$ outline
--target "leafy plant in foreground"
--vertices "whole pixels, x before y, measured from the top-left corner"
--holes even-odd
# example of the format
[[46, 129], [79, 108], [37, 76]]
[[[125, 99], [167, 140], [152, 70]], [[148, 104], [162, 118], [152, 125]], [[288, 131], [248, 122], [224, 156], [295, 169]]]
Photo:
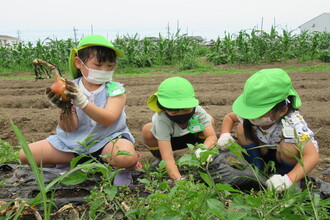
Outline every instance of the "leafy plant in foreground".
[[[69, 185], [76, 185], [83, 182], [89, 178], [87, 174], [101, 173], [103, 180], [101, 184], [104, 189], [103, 191], [107, 196], [108, 199], [115, 201], [116, 209], [120, 209], [122, 210], [115, 197], [117, 190], [117, 186], [113, 185], [112, 182], [114, 178], [122, 169], [115, 170], [109, 165], [98, 162], [97, 158], [92, 157], [90, 160], [82, 164], [78, 164], [79, 160], [86, 155], [81, 155], [73, 159], [70, 164], [71, 170], [58, 177], [46, 185], [43, 180], [43, 172], [42, 168], [38, 167], [36, 163], [25, 139], [18, 127], [11, 121], [9, 121], [28, 159], [37, 182], [40, 193], [32, 200], [28, 201], [28, 205], [30, 206], [42, 204], [44, 212], [43, 219], [50, 219], [51, 214], [51, 210], [54, 205], [52, 199], [47, 196], [48, 192], [54, 192], [50, 194], [53, 196], [57, 186], [61, 183]], [[91, 204], [90, 216], [92, 220], [97, 215], [94, 213], [100, 212], [99, 207], [104, 203], [99, 203], [105, 200], [93, 200]], [[86, 150], [93, 145], [96, 141], [87, 144], [93, 136], [87, 137], [87, 139], [80, 143]], [[123, 151], [118, 151], [116, 155], [107, 155], [103, 156], [112, 158], [119, 155], [130, 155], [130, 153]], [[15, 214], [15, 218], [18, 218], [21, 214], [25, 206], [22, 206]], [[115, 146], [116, 140], [111, 140]], [[6, 207], [1, 207], [0, 210], [4, 209]]]

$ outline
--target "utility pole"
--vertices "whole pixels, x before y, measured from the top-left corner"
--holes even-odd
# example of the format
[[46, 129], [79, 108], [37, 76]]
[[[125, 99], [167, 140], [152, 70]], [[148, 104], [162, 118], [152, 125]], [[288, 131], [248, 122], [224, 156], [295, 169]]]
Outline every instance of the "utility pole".
[[75, 42], [77, 42], [77, 32], [79, 30], [74, 27], [73, 28], [74, 36]]
[[20, 40], [20, 32], [21, 31], [17, 30], [17, 36], [19, 42]]
[[93, 25], [91, 23], [91, 35], [93, 35]]
[[170, 37], [170, 30], [169, 23], [168, 21], [167, 30], [168, 40]]

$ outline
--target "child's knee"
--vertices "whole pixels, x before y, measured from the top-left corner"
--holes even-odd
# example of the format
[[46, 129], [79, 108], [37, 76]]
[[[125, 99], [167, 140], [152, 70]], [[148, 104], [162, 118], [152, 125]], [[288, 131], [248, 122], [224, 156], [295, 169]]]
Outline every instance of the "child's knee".
[[111, 160], [111, 165], [113, 165], [115, 169], [116, 168], [131, 168], [135, 166], [137, 164], [138, 160], [136, 153], [135, 155], [122, 155], [114, 157], [112, 161]]
[[22, 162], [20, 163], [27, 164], [28, 164], [28, 161], [26, 156], [22, 148], [19, 152], [18, 156], [20, 161]]
[[152, 126], [152, 123], [147, 123], [149, 124], [144, 125], [142, 129], [142, 132], [143, 138], [149, 138], [153, 136], [150, 130], [151, 130]]

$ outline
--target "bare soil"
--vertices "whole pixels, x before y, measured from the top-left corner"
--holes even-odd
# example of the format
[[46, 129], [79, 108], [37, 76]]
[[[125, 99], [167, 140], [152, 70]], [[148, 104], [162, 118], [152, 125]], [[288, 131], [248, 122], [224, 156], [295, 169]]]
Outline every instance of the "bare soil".
[[[57, 124], [57, 110], [49, 104], [44, 94], [45, 89], [53, 83], [53, 79], [46, 79], [42, 80], [0, 80], [0, 138], [14, 146], [18, 145], [18, 141], [9, 123], [11, 119], [21, 130], [28, 142], [33, 142], [47, 137], [51, 134], [55, 134], [55, 128]], [[320, 154], [321, 158], [320, 163], [317, 167], [310, 175], [330, 182], [330, 176], [320, 171], [330, 169], [330, 151], [328, 147], [330, 143], [330, 119], [329, 115], [330, 109], [330, 71], [315, 71], [313, 72], [297, 72], [289, 73], [292, 79], [294, 87], [301, 97], [303, 104], [300, 109], [310, 128], [314, 131], [320, 129], [316, 136], [320, 149]], [[219, 132], [222, 120], [226, 113], [230, 112], [232, 103], [242, 92], [245, 81], [252, 74], [212, 74], [205, 73], [198, 75], [184, 75], [183, 77], [189, 80], [194, 86], [196, 95], [201, 105], [215, 118], [216, 131]], [[147, 98], [157, 90], [159, 84], [168, 77], [175, 76], [164, 73], [156, 72], [150, 76], [138, 77], [115, 77], [115, 81], [124, 83], [127, 91], [127, 104], [126, 109], [128, 126], [136, 139], [136, 148], [138, 152], [142, 153], [142, 159], [150, 159], [150, 155], [144, 147], [141, 134], [141, 130], [144, 124], [150, 122], [153, 112], [147, 107], [146, 102]], [[248, 69], [256, 71], [265, 68], [278, 68], [289, 66], [302, 66], [315, 65], [315, 63], [288, 63], [284, 64], [276, 64], [233, 66], [222, 65], [218, 68], [224, 69], [233, 67], [237, 69]], [[19, 73], [19, 75], [33, 75], [33, 73]]]

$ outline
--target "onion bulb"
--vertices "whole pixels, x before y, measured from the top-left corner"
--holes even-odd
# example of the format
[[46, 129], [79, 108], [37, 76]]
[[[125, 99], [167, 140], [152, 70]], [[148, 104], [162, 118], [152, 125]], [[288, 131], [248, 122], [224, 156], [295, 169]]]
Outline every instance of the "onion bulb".
[[57, 71], [55, 70], [51, 72], [53, 72], [54, 79], [54, 83], [50, 88], [53, 92], [61, 96], [63, 102], [69, 102], [71, 99], [72, 98], [68, 95], [64, 94], [64, 91], [67, 90], [65, 80], [61, 77], [59, 75]]

